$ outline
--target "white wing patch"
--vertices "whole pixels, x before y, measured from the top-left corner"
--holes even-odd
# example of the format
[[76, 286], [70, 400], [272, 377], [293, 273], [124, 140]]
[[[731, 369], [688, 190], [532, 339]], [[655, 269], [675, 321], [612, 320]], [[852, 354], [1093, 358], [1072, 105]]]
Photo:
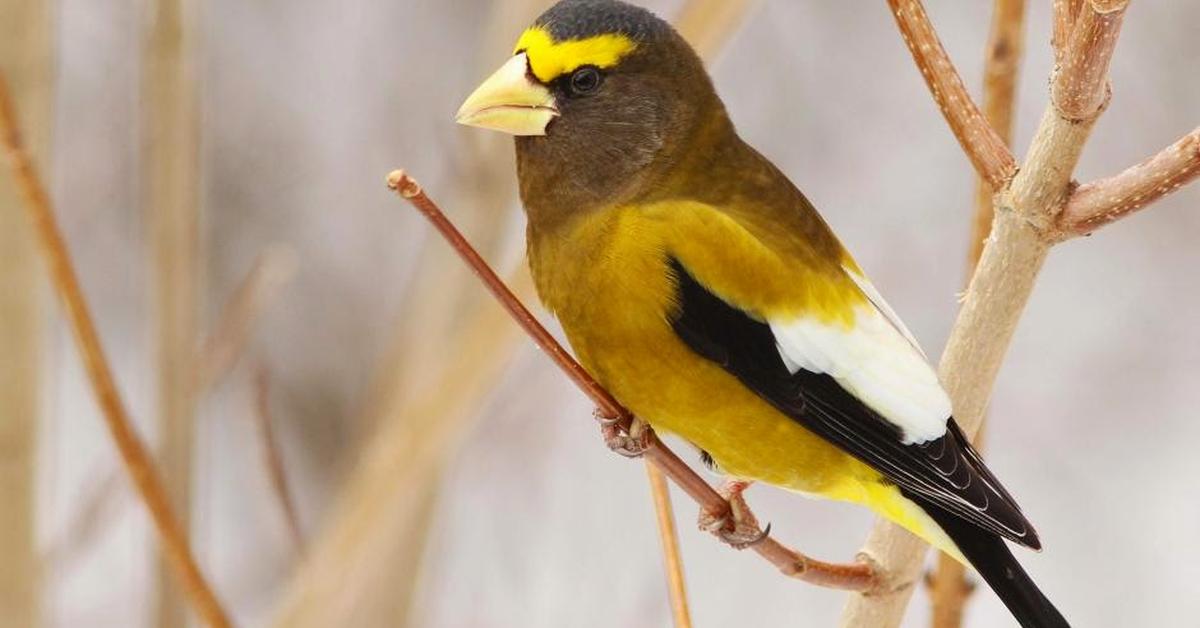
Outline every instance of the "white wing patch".
[[768, 321], [775, 337], [781, 357], [792, 372], [802, 369], [830, 375], [846, 390], [901, 430], [905, 444], [918, 444], [941, 438], [946, 432], [946, 423], [952, 412], [950, 400], [912, 336], [867, 280], [847, 271], [871, 302], [856, 309], [854, 326], [850, 329], [806, 318], [783, 321]]

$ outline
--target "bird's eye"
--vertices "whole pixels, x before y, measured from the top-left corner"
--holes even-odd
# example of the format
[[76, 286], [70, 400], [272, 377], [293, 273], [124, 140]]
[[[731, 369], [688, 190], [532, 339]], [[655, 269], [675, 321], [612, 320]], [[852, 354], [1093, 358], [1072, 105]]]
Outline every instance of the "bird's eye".
[[584, 95], [592, 93], [598, 89], [602, 81], [602, 77], [600, 71], [594, 67], [589, 66], [585, 66], [578, 69], [571, 74], [569, 81], [570, 92], [574, 95]]

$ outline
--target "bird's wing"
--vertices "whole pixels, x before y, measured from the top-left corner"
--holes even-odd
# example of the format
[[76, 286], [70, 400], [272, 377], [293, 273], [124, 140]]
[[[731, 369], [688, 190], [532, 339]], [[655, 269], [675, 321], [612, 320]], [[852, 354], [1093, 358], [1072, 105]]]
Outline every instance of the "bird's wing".
[[1037, 535], [1016, 504], [980, 459], [951, 417], [950, 401], [909, 333], [872, 288], [864, 291], [863, 304], [856, 309], [853, 324], [848, 326], [794, 314], [773, 317], [759, 312], [749, 313], [733, 305], [680, 257], [670, 258], [677, 284], [676, 309], [670, 322], [678, 336], [697, 353], [717, 363], [790, 418], [868, 464], [904, 490], [920, 494], [968, 522], [1026, 546], [1039, 547]]

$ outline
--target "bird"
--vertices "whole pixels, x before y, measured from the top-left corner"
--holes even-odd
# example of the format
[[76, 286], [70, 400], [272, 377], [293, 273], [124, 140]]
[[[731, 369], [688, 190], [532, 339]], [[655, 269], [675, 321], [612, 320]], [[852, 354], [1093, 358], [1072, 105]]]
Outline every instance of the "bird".
[[[670, 24], [644, 8], [617, 0], [561, 0], [521, 32], [511, 57], [464, 101], [456, 122], [514, 135], [518, 185], [527, 220], [526, 239], [529, 264], [539, 299], [558, 320], [577, 359], [618, 401], [657, 432], [674, 434], [699, 450], [705, 462], [727, 478], [731, 501], [752, 481], [865, 506], [977, 570], [1023, 627], [1045, 628], [1069, 625], [1012, 555], [1006, 541], [1040, 551], [1039, 536], [1010, 493], [997, 480], [953, 418], [953, 405], [917, 341], [806, 197], [773, 163], [741, 139], [700, 58]], [[757, 538], [734, 536], [730, 543], [752, 544]]]

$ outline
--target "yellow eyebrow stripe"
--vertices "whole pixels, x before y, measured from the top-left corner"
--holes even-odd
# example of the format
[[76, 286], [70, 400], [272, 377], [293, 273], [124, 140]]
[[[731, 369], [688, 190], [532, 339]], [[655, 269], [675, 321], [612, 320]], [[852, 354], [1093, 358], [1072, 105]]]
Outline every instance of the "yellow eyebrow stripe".
[[531, 69], [538, 80], [547, 83], [582, 66], [591, 65], [602, 69], [612, 67], [638, 46], [627, 36], [619, 34], [605, 34], [583, 39], [556, 42], [546, 28], [538, 26], [527, 29], [522, 35], [515, 48], [516, 53], [524, 51], [529, 59]]

